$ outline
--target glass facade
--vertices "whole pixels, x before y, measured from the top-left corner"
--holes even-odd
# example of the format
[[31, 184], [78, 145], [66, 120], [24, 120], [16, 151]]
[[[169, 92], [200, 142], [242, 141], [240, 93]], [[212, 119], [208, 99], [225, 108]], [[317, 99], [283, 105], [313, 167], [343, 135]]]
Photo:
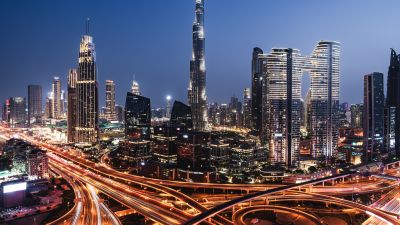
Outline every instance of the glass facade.
[[176, 127], [181, 126], [186, 127], [187, 130], [191, 130], [193, 127], [192, 115], [191, 111], [191, 107], [188, 106], [181, 102], [177, 101], [175, 101], [173, 105], [171, 114], [170, 123], [171, 126]]
[[188, 102], [191, 107], [192, 111], [193, 121], [193, 126], [195, 130], [203, 130], [207, 128], [207, 108], [206, 85], [205, 51], [204, 19], [204, 0], [196, 0], [195, 19], [193, 26], [193, 31], [192, 35], [193, 41], [192, 58], [190, 62], [190, 81], [188, 91]]
[[363, 123], [364, 143], [364, 157], [365, 161], [371, 161], [379, 159], [383, 150], [384, 124], [384, 104], [383, 77], [383, 73], [375, 73], [364, 75], [364, 119]]
[[125, 136], [127, 140], [146, 140], [150, 139], [151, 131], [150, 132], [151, 120], [151, 114], [150, 99], [145, 97], [128, 92], [126, 97], [125, 112]]
[[264, 97], [266, 102], [264, 113], [265, 111], [264, 119], [265, 127], [269, 148], [269, 161], [274, 164], [294, 165], [298, 159], [299, 152], [301, 112], [301, 82], [303, 59], [298, 50], [289, 48], [275, 48], [266, 56], [267, 62], [266, 84], [268, 92]]
[[252, 124], [252, 128], [256, 134], [261, 134], [262, 126], [262, 121], [263, 89], [264, 69], [264, 65], [266, 62], [266, 55], [264, 55], [262, 49], [256, 47], [253, 49], [251, 69], [252, 73], [251, 101], [251, 114], [252, 118], [251, 122]]
[[29, 85], [28, 88], [28, 124], [30, 125], [33, 123], [37, 123], [41, 122], [42, 112], [42, 87], [39, 85]]
[[77, 98], [76, 126], [75, 130], [76, 134], [76, 142], [87, 144], [95, 144], [99, 141], [98, 112], [98, 84], [97, 77], [96, 58], [95, 47], [92, 36], [84, 35], [82, 38], [80, 45], [78, 70], [76, 86]]
[[312, 145], [312, 156], [316, 158], [327, 158], [332, 157], [335, 148], [337, 144], [338, 132], [339, 89], [340, 67], [340, 45], [338, 42], [328, 41], [320, 41], [315, 48], [312, 54], [306, 62], [306, 67], [309, 71], [311, 79], [311, 123]]

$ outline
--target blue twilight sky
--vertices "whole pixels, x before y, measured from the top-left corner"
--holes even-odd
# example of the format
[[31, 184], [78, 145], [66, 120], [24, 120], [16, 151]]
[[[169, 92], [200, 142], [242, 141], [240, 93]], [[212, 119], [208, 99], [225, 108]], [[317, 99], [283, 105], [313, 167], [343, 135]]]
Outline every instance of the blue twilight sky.
[[[100, 86], [100, 106], [104, 105], [105, 79], [115, 80], [117, 87], [117, 103], [124, 104], [125, 93], [129, 90], [133, 74], [140, 84], [143, 95], [151, 97], [153, 107], [164, 105], [165, 95], [170, 94], [175, 98], [186, 102], [186, 93], [189, 77], [189, 62], [191, 55], [191, 32], [194, 15], [194, 0], [142, 0], [120, 1], [80, 0], [43, 0], [39, 1], [19, 0], [2, 0], [0, 4], [0, 100], [13, 96], [27, 96], [27, 84], [41, 84], [45, 93], [49, 92], [52, 76], [61, 76], [65, 90], [68, 68], [77, 66], [77, 58], [80, 39], [85, 29], [85, 21], [88, 16], [91, 20], [91, 33], [94, 37], [97, 52], [98, 74]], [[205, 12], [207, 87], [208, 101], [227, 102], [232, 94], [241, 98], [243, 88], [250, 86], [250, 64], [252, 48], [256, 46], [268, 51], [273, 47], [291, 47], [300, 49], [304, 55], [309, 55], [317, 41], [323, 39], [340, 41], [342, 45], [341, 70], [341, 99], [354, 104], [362, 101], [362, 75], [375, 71], [384, 73], [386, 78], [391, 47], [400, 50], [400, 33], [399, 22], [400, 0], [339, 0], [335, 1], [305, 0], [206, 0]]]

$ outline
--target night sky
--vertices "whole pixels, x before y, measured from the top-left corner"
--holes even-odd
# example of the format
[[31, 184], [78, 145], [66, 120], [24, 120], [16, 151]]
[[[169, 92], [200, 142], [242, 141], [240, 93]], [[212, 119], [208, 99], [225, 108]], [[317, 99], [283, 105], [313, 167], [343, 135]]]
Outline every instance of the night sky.
[[[189, 78], [189, 61], [191, 57], [191, 32], [194, 15], [195, 0], [134, 0], [130, 1], [70, 0], [43, 0], [39, 1], [3, 0], [0, 4], [0, 101], [12, 96], [27, 96], [27, 84], [41, 84], [45, 94], [50, 91], [52, 76], [61, 76], [64, 90], [66, 90], [67, 69], [77, 66], [77, 58], [81, 36], [84, 32], [86, 17], [91, 19], [90, 29], [96, 45], [98, 73], [100, 88], [100, 106], [105, 105], [105, 79], [115, 80], [117, 103], [124, 105], [125, 92], [130, 89], [130, 84], [134, 75], [140, 84], [143, 95], [151, 98], [153, 107], [162, 106], [166, 95], [169, 94], [185, 103]], [[250, 64], [252, 48], [256, 46], [267, 52], [273, 47], [290, 47], [300, 49], [303, 55], [309, 55], [317, 42], [322, 39], [340, 41], [342, 45], [341, 66], [341, 100], [353, 103], [362, 102], [363, 83], [362, 75], [372, 72], [383, 72], [386, 78], [391, 47], [400, 51], [400, 28], [399, 21], [400, 1], [396, 0], [342, 0], [332, 1], [308, 0], [206, 0], [205, 7], [206, 59], [208, 101], [227, 102], [232, 95], [242, 98], [242, 89], [250, 86]], [[304, 77], [306, 89], [308, 77]]]

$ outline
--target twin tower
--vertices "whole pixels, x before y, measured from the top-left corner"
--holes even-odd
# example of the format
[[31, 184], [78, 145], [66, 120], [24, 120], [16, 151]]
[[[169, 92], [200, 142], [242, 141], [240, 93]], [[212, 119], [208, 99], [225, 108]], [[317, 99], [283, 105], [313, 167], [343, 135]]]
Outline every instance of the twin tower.
[[[337, 143], [338, 131], [339, 89], [340, 67], [340, 43], [331, 41], [320, 41], [315, 48], [311, 55], [306, 57], [301, 55], [299, 50], [290, 48], [273, 48], [270, 53], [264, 54], [262, 50], [254, 47], [252, 63], [252, 126], [260, 135], [261, 139], [269, 148], [269, 159], [272, 164], [295, 165], [299, 158], [300, 131], [301, 117], [304, 103], [309, 114], [307, 117], [309, 121], [312, 140], [311, 153], [314, 158], [328, 158], [332, 156]], [[301, 92], [301, 81], [304, 73], [308, 73], [312, 81], [307, 100], [302, 103]]]

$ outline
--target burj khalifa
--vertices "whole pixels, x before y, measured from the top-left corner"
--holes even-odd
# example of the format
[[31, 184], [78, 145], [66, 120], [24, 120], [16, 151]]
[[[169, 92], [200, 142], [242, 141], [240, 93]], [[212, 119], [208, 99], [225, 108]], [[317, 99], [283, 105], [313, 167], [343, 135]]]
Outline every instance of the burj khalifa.
[[191, 107], [192, 112], [193, 128], [196, 130], [203, 130], [207, 129], [207, 107], [206, 86], [206, 82], [205, 53], [205, 47], [204, 24], [204, 0], [196, 0], [195, 20], [193, 24], [193, 41], [192, 58], [190, 62], [190, 81], [188, 91], [188, 102]]

